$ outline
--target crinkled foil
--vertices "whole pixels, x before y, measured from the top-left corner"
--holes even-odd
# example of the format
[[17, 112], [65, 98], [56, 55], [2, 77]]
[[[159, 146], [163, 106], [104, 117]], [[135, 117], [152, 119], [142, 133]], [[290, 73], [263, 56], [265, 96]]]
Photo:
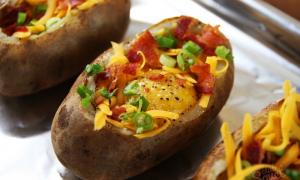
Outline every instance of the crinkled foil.
[[[132, 37], [138, 32], [152, 24], [170, 16], [189, 15], [195, 17], [206, 23], [208, 22], [213, 25], [221, 24], [221, 30], [232, 42], [235, 66], [235, 80], [233, 89], [230, 98], [216, 120], [192, 144], [154, 168], [132, 179], [187, 179], [191, 178], [200, 163], [214, 145], [220, 141], [219, 129], [223, 121], [229, 122], [231, 130], [234, 130], [241, 126], [244, 113], [249, 112], [253, 114], [257, 113], [262, 108], [270, 103], [275, 101], [282, 97], [282, 92], [281, 87], [284, 80], [289, 79], [293, 82], [295, 86], [300, 87], [300, 78], [285, 68], [289, 65], [284, 63], [285, 59], [246, 34], [237, 29], [192, 1], [186, 0], [167, 0], [163, 1], [159, 0], [132, 0], [131, 23], [125, 39]], [[29, 180], [78, 179], [61, 165], [54, 154], [51, 143], [50, 130], [52, 119], [57, 108], [67, 93], [74, 79], [59, 86], [34, 95], [18, 98], [12, 98], [0, 97], [0, 145], [1, 149], [0, 158], [0, 179], [7, 180], [17, 180], [22, 179]]]

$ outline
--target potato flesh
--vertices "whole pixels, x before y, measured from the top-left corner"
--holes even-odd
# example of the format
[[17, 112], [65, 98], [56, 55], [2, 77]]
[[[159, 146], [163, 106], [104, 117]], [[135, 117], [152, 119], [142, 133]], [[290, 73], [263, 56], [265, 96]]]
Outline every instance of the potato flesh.
[[[195, 105], [198, 99], [195, 88], [192, 86], [184, 85], [180, 86], [174, 74], [166, 74], [164, 79], [160, 80], [150, 80], [149, 77], [154, 72], [150, 72], [145, 74], [145, 76], [137, 80], [140, 88], [140, 94], [146, 98], [149, 102], [148, 110], [161, 110], [168, 111], [176, 113], [182, 113], [186, 111]], [[160, 73], [158, 70], [154, 73]]]

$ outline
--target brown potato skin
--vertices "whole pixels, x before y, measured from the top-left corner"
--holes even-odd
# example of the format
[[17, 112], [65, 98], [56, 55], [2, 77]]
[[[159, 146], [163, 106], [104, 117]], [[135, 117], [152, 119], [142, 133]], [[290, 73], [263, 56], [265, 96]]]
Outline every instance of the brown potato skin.
[[123, 36], [127, 28], [129, 20], [130, 0], [105, 0], [105, 2], [98, 4], [71, 17], [64, 26], [55, 31], [43, 35], [35, 39], [24, 40], [10, 44], [3, 42], [0, 38], [0, 94], [7, 96], [18, 96], [31, 94], [50, 87], [64, 81], [82, 71], [84, 65], [92, 61], [102, 51], [109, 47], [111, 41], [119, 41]]
[[[208, 154], [206, 159], [202, 162], [195, 175], [193, 179], [196, 180], [212, 180], [208, 178], [211, 172], [213, 166], [216, 161], [225, 158], [225, 153], [223, 141], [218, 144], [218, 145], [214, 147], [210, 153]], [[256, 132], [260, 129], [267, 123], [268, 117], [268, 112], [279, 108], [282, 102], [283, 101], [278, 101], [277, 103], [271, 104], [265, 108], [253, 118], [253, 131]], [[235, 140], [236, 144], [240, 144], [242, 140], [242, 128], [240, 128], [232, 134]], [[224, 178], [218, 178], [218, 180], [227, 180]]]
[[[170, 127], [156, 136], [140, 140], [132, 136], [121, 135], [113, 126], [108, 123], [104, 128], [99, 131], [93, 131], [93, 124], [94, 112], [88, 112], [81, 107], [80, 102], [80, 98], [76, 92], [77, 86], [82, 83], [85, 75], [81, 74], [71, 89], [68, 95], [57, 111], [52, 126], [52, 141], [55, 152], [61, 162], [76, 175], [84, 179], [125, 179], [139, 174], [152, 167], [184, 147], [202, 130], [208, 126], [214, 119], [225, 103], [230, 93], [232, 87], [234, 70], [233, 63], [231, 60], [229, 70], [221, 77], [217, 79], [216, 84], [212, 98], [206, 111], [202, 112], [197, 104], [186, 113], [180, 116], [179, 120], [173, 121]], [[96, 59], [94, 63], [103, 63], [103, 59], [111, 54], [112, 50], [110, 49]], [[163, 24], [169, 22], [176, 20], [176, 18], [171, 18], [163, 21], [149, 28], [150, 30]]]

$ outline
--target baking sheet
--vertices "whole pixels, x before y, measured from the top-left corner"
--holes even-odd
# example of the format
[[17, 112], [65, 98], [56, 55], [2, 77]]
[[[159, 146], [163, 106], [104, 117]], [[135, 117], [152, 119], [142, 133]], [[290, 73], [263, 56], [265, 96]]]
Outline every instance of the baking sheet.
[[[286, 79], [290, 79], [298, 87], [300, 87], [300, 81], [299, 77], [286, 69], [287, 64], [284, 58], [208, 11], [190, 0], [132, 0], [131, 21], [129, 30], [125, 38], [133, 37], [135, 33], [140, 31], [151, 24], [159, 21], [164, 18], [181, 15], [190, 15], [200, 19], [204, 22], [208, 22], [213, 25], [220, 24], [222, 30], [231, 41], [233, 47], [235, 60], [235, 82], [234, 87], [228, 102], [212, 125], [192, 144], [183, 150], [156, 167], [132, 179], [189, 179], [193, 174], [198, 165], [212, 147], [220, 140], [219, 131], [222, 121], [228, 121], [232, 130], [238, 128], [241, 124], [242, 119], [245, 112], [255, 113], [268, 104], [276, 100], [282, 96], [281, 84]], [[18, 98], [12, 98], [0, 97], [0, 145], [1, 149], [0, 158], [0, 179], [50, 180], [63, 179], [73, 180], [77, 178], [62, 166], [56, 158], [52, 149], [50, 134], [49, 130], [54, 112], [66, 94], [74, 79], [59, 86], [34, 95]]]

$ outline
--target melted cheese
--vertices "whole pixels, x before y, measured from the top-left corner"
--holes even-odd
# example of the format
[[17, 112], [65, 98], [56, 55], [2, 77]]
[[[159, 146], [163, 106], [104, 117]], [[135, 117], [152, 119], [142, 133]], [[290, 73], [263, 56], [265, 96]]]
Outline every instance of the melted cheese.
[[298, 143], [296, 143], [290, 147], [287, 151], [275, 164], [275, 166], [276, 166], [281, 169], [285, 169], [286, 168], [294, 162], [298, 160], [297, 159], [299, 154], [299, 148]]

